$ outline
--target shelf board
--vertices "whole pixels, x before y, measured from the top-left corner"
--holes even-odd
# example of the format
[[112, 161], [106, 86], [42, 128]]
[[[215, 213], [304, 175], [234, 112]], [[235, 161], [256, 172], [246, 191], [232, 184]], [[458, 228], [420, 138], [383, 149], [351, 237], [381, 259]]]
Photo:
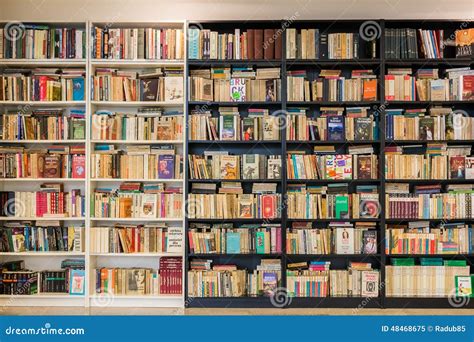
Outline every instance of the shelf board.
[[38, 293], [40, 294], [26, 295], [6, 295], [4, 294], [0, 295], [0, 298], [17, 298], [40, 299], [38, 298], [45, 299], [43, 298], [52, 299], [79, 299], [83, 300], [84, 299], [84, 295], [72, 295], [64, 293], [65, 294], [57, 293]]
[[452, 301], [447, 297], [386, 297], [384, 300], [385, 308], [437, 308], [462, 309], [474, 309], [474, 301], [466, 301], [465, 305], [460, 307], [453, 307], [450, 302]]
[[328, 140], [324, 141], [316, 140], [287, 140], [286, 143], [289, 144], [296, 145], [300, 144], [300, 145], [304, 144], [311, 145], [349, 145], [370, 144], [380, 144], [380, 140], [357, 140], [332, 141]]
[[165, 252], [157, 253], [159, 252], [153, 253], [154, 252], [148, 253], [144, 253], [146, 252], [140, 253], [96, 253], [92, 252], [89, 256], [102, 257], [154, 257], [182, 257], [184, 253], [169, 253]]
[[419, 184], [423, 184], [427, 183], [431, 184], [435, 183], [435, 184], [439, 183], [440, 184], [457, 184], [470, 183], [474, 181], [473, 179], [385, 179], [386, 183], [402, 183]]
[[465, 222], [474, 222], [474, 218], [467, 218], [447, 219], [437, 219], [411, 218], [400, 218], [396, 219], [392, 218], [388, 218], [384, 220], [387, 223], [394, 223], [415, 222], [419, 221], [440, 222], [454, 223]]
[[135, 179], [115, 178], [91, 178], [90, 181], [93, 182], [140, 182], [147, 183], [151, 182], [168, 183], [175, 183], [180, 182], [180, 183], [184, 182], [184, 179]]
[[371, 59], [367, 58], [359, 59], [290, 59], [286, 58], [287, 68], [294, 65], [303, 66], [313, 66], [311, 65], [320, 66], [335, 66], [344, 65], [350, 66], [373, 65], [381, 65], [381, 59]]
[[119, 222], [136, 222], [140, 221], [157, 222], [182, 222], [184, 218], [103, 218], [91, 217], [90, 220], [93, 221], [98, 221]]
[[211, 145], [232, 145], [236, 144], [241, 145], [255, 145], [276, 144], [280, 144], [283, 142], [279, 140], [254, 140], [250, 141], [240, 140], [189, 140], [189, 144]]
[[328, 180], [322, 179], [324, 180], [318, 179], [287, 179], [287, 183], [297, 183], [295, 184], [302, 183], [322, 184], [343, 183], [356, 184], [377, 183], [381, 182], [383, 180], [377, 179], [354, 179]]
[[469, 101], [453, 100], [449, 101], [450, 100], [446, 101], [386, 101], [386, 103], [390, 106], [395, 105], [421, 105], [425, 106], [434, 105], [460, 105], [458, 104], [469, 105], [474, 104], [474, 101]]
[[297, 218], [299, 219], [293, 218], [288, 218], [287, 221], [290, 222], [320, 222], [324, 223], [337, 222], [380, 222], [381, 220], [382, 219], [374, 218], [364, 218], [352, 219], [354, 218], [348, 219], [311, 219]]
[[241, 102], [219, 101], [190, 101], [189, 100], [188, 105], [202, 105], [200, 106], [208, 105], [229, 106], [243, 106], [241, 105], [248, 106], [262, 106], [266, 105], [281, 106], [282, 102], [280, 101], [269, 102], [265, 101], [249, 101]]
[[386, 140], [385, 143], [388, 144], [400, 144], [398, 145], [407, 144], [421, 144], [436, 143], [457, 144], [474, 144], [474, 140], [470, 138], [470, 140], [420, 140]]
[[51, 144], [55, 143], [66, 144], [85, 144], [87, 140], [0, 140], [0, 144], [22, 144], [20, 143], [29, 144]]
[[131, 59], [118, 60], [110, 59], [91, 59], [91, 66], [96, 67], [102, 68], [102, 67], [106, 68], [115, 67], [127, 68], [156, 67], [184, 67], [185, 63], [184, 60], [171, 60], [149, 59], [139, 59], [135, 60]]
[[189, 184], [190, 183], [212, 183], [231, 182], [252, 183], [279, 183], [283, 181], [280, 179], [188, 179]]
[[264, 218], [239, 218], [223, 219], [201, 218], [190, 218], [189, 217], [188, 222], [195, 222], [216, 223], [225, 223], [225, 222], [229, 223], [233, 222], [238, 223], [252, 223], [275, 222], [280, 222], [281, 218], [272, 219]]
[[224, 254], [220, 253], [190, 253], [189, 252], [188, 257], [192, 257], [207, 258], [205, 257], [213, 258], [211, 257], [218, 258], [223, 258], [227, 257], [232, 258], [236, 257], [240, 258], [251, 257], [281, 257], [282, 253], [269, 253], [264, 254], [254, 253], [235, 253], [231, 254], [227, 253]]
[[0, 65], [9, 66], [29, 66], [36, 67], [53, 66], [64, 67], [62, 66], [69, 67], [76, 67], [74, 66], [82, 67], [86, 67], [87, 59], [0, 59]]
[[150, 107], [181, 107], [185, 104], [183, 102], [177, 103], [168, 102], [162, 101], [91, 101], [91, 105], [106, 107], [136, 107], [140, 106], [145, 107], [145, 106]]
[[380, 103], [380, 101], [376, 100], [372, 101], [287, 101], [287, 106], [291, 107], [292, 106], [315, 106], [313, 105], [320, 106], [367, 106]]
[[0, 221], [85, 221], [85, 217], [32, 217], [15, 217], [9, 216], [7, 217], [0, 217]]
[[382, 299], [378, 297], [311, 297], [292, 297], [287, 307], [292, 308], [360, 308], [382, 308]]
[[188, 59], [188, 66], [203, 66], [207, 67], [218, 66], [232, 66], [245, 65], [266, 66], [280, 66], [283, 60], [279, 59], [268, 59], [270, 60], [262, 59]]
[[455, 257], [459, 257], [463, 258], [468, 257], [474, 257], [474, 253], [457, 253], [453, 254], [443, 253], [440, 253], [436, 254], [386, 254], [387, 257], [394, 257], [398, 258], [405, 257], [424, 257], [428, 258], [433, 257], [441, 257], [446, 258]]
[[141, 300], [160, 299], [164, 300], [175, 299], [180, 299], [184, 297], [181, 295], [123, 295], [113, 294], [104, 293], [103, 295], [99, 294], [93, 294], [88, 297], [91, 299], [99, 299], [103, 297], [108, 298], [110, 297], [108, 296], [113, 296], [113, 298], [120, 299], [132, 299]]
[[81, 256], [85, 256], [85, 252], [73, 252], [51, 251], [47, 252], [35, 251], [29, 251], [27, 252], [0, 252], [0, 256], [29, 256], [40, 257], [44, 257], [75, 256], [73, 257]]
[[84, 178], [0, 178], [0, 182], [40, 182], [38, 181], [45, 182], [84, 182], [87, 180]]
[[35, 106], [33, 107], [39, 106], [37, 107], [41, 106], [60, 107], [58, 106], [65, 107], [84, 106], [86, 105], [86, 101], [0, 101], [0, 105], [5, 106]]
[[385, 59], [384, 63], [387, 65], [406, 66], [416, 65], [417, 66], [435, 66], [442, 65], [446, 66], [453, 65], [459, 66], [460, 65], [464, 65], [468, 66], [474, 62], [468, 58], [452, 58], [430, 59], [418, 58], [416, 59]]
[[182, 144], [185, 142], [182, 140], [134, 140], [136, 141], [128, 140], [97, 140], [93, 139], [95, 140], [91, 140], [91, 143], [96, 144], [125, 144], [129, 145], [136, 144], [145, 144], [149, 145], [166, 144]]
[[337, 254], [331, 253], [333, 254], [286, 254], [287, 257], [300, 258], [311, 258], [315, 257], [322, 258], [356, 258], [361, 259], [368, 258], [381, 257], [381, 254]]

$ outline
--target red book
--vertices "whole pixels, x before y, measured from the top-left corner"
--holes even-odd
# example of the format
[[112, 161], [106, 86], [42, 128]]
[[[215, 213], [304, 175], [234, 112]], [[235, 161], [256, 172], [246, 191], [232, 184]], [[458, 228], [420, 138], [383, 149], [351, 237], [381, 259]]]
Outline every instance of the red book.
[[47, 85], [48, 77], [46, 76], [40, 76], [39, 79], [40, 96], [38, 100], [43, 101], [47, 100]]
[[262, 218], [274, 218], [276, 215], [275, 204], [274, 197], [270, 195], [263, 195], [262, 198]]
[[73, 155], [72, 158], [72, 178], [85, 178], [85, 171], [86, 159], [85, 155]]
[[254, 40], [255, 30], [253, 29], [248, 29], [247, 32], [247, 58], [249, 59], [253, 59], [255, 58], [254, 49]]
[[461, 100], [465, 101], [474, 100], [474, 75], [463, 75], [462, 78], [462, 96]]
[[282, 33], [278, 34], [277, 32], [274, 45], [275, 50], [274, 54], [274, 58], [276, 59], [281, 59], [282, 57]]
[[274, 36], [274, 30], [272, 29], [265, 29], [264, 32], [264, 47], [263, 45], [264, 51], [264, 58], [267, 60], [274, 59], [275, 42], [274, 39], [273, 34]]
[[262, 29], [256, 29], [254, 32], [254, 59], [263, 59], [264, 56], [263, 49], [264, 34]]

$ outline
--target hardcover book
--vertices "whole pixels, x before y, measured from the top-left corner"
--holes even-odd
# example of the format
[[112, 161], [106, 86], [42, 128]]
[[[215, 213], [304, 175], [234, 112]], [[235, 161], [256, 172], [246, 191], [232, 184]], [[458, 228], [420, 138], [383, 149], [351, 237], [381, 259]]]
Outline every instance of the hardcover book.
[[175, 156], [173, 155], [159, 155], [158, 158], [158, 165], [159, 163], [158, 172], [158, 178], [163, 179], [173, 179], [174, 177], [175, 161]]

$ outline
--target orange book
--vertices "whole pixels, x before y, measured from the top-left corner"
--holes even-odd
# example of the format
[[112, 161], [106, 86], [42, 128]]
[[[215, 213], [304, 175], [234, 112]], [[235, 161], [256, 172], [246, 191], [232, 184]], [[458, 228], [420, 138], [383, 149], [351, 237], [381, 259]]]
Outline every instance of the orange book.
[[474, 28], [470, 28], [463, 30], [457, 30], [455, 33], [456, 56], [457, 57], [467, 57], [473, 55], [474, 35]]
[[128, 198], [124, 197], [126, 198], [120, 198], [119, 201], [119, 217], [122, 218], [131, 218], [132, 216], [132, 198]]
[[366, 101], [375, 101], [377, 98], [377, 80], [375, 79], [364, 79], [363, 84], [363, 100]]

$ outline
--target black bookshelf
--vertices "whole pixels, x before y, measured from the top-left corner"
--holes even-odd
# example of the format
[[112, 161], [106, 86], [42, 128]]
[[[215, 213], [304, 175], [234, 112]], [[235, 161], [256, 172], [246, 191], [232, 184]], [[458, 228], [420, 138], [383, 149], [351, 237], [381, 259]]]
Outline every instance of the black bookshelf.
[[[367, 141], [286, 141], [286, 125], [281, 132], [282, 141], [193, 141], [186, 138], [186, 150], [188, 154], [202, 153], [207, 150], [220, 149], [227, 150], [234, 154], [251, 153], [282, 154], [282, 180], [242, 180], [244, 187], [256, 182], [277, 182], [284, 199], [289, 184], [315, 184], [349, 183], [352, 188], [359, 184], [378, 184], [381, 210], [380, 217], [376, 219], [320, 220], [288, 219], [286, 205], [282, 206], [281, 219], [264, 221], [281, 223], [282, 254], [189, 254], [187, 230], [192, 222], [213, 223], [233, 222], [237, 225], [245, 223], [262, 223], [263, 219], [185, 219], [186, 237], [186, 263], [185, 286], [187, 307], [276, 307], [267, 297], [205, 298], [187, 297], [187, 272], [191, 258], [199, 258], [233, 262], [242, 268], [252, 269], [262, 258], [281, 258], [282, 272], [281, 287], [286, 287], [286, 265], [291, 262], [317, 260], [329, 260], [336, 269], [345, 269], [350, 261], [371, 262], [373, 267], [380, 270], [379, 298], [340, 297], [308, 298], [295, 297], [289, 298], [283, 307], [308, 308], [394, 308], [453, 308], [447, 298], [433, 298], [385, 297], [385, 268], [393, 257], [442, 257], [446, 259], [466, 259], [473, 273], [474, 254], [410, 255], [390, 255], [385, 252], [386, 224], [416, 221], [412, 219], [385, 219], [385, 185], [390, 182], [408, 183], [412, 185], [427, 184], [439, 184], [443, 185], [469, 183], [469, 180], [389, 180], [385, 179], [385, 147], [391, 145], [425, 144], [434, 141], [404, 140], [387, 140], [385, 133], [386, 122], [385, 109], [400, 108], [425, 108], [435, 105], [449, 106], [455, 109], [461, 108], [474, 116], [474, 101], [385, 101], [384, 90], [384, 78], [388, 68], [410, 67], [414, 69], [427, 68], [437, 68], [441, 70], [458, 67], [474, 66], [473, 58], [455, 58], [454, 46], [446, 46], [445, 57], [440, 59], [389, 59], [385, 57], [386, 32], [387, 28], [445, 29], [445, 37], [451, 37], [456, 29], [471, 27], [473, 23], [453, 20], [375, 20], [377, 39], [376, 55], [372, 59], [367, 53], [368, 42], [360, 39], [358, 59], [333, 60], [323, 59], [286, 59], [287, 42], [284, 28], [317, 28], [322, 32], [352, 32], [357, 33], [366, 20], [312, 20], [296, 21], [282, 20], [278, 21], [206, 21], [197, 23], [189, 22], [189, 27], [196, 27], [230, 33], [236, 28], [243, 30], [250, 28], [267, 28], [282, 29], [282, 60], [187, 60], [188, 76], [190, 70], [237, 66], [270, 67], [281, 67], [281, 102], [207, 102], [186, 100], [187, 120], [192, 109], [205, 107], [215, 112], [219, 106], [238, 106], [241, 112], [253, 107], [285, 112], [290, 107], [304, 107], [315, 113], [323, 106], [367, 106], [376, 114], [379, 122], [379, 139]], [[378, 178], [371, 180], [288, 180], [285, 160], [287, 151], [298, 149], [310, 151], [316, 145], [334, 145], [337, 149], [365, 144], [372, 145], [379, 158]], [[286, 250], [286, 229], [294, 222], [311, 222], [321, 228], [334, 221], [353, 222], [377, 222], [378, 246], [377, 254], [325, 255], [288, 254]], [[287, 70], [302, 70], [339, 69], [345, 71], [357, 69], [372, 69], [378, 77], [377, 100], [353, 102], [299, 101], [287, 101]], [[185, 192], [187, 197], [194, 182], [220, 183], [220, 180], [192, 180], [186, 177]], [[434, 224], [442, 222], [474, 222], [473, 218], [450, 220], [424, 220]], [[457, 144], [474, 145], [474, 140], [449, 140], [444, 142], [450, 145]], [[473, 301], [458, 307], [465, 308], [474, 308]]]

